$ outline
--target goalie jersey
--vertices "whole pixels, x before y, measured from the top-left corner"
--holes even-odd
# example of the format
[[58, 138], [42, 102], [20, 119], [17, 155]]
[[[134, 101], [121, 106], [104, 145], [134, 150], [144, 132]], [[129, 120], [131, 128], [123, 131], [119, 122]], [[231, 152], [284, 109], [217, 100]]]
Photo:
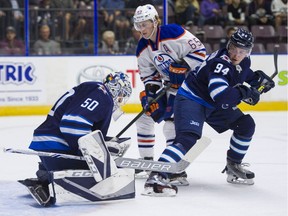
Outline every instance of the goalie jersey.
[[202, 65], [195, 70], [191, 72], [185, 80], [180, 88], [179, 87], [178, 93], [199, 103], [209, 108], [218, 107], [225, 109], [229, 107], [233, 107], [240, 103], [242, 98], [239, 91], [234, 88], [237, 85], [245, 83], [252, 84], [253, 80], [255, 80], [255, 73], [250, 69], [251, 61], [249, 57], [244, 58], [239, 65], [234, 66], [228, 56], [228, 52], [226, 48], [224, 48], [213, 53], [208, 57]]
[[169, 67], [172, 62], [181, 64], [184, 60], [188, 64], [191, 69], [193, 69], [205, 60], [206, 50], [204, 46], [200, 40], [192, 34], [178, 25], [174, 24], [170, 24], [168, 25], [160, 26], [157, 31], [156, 42], [154, 43], [150, 40], [145, 39], [141, 38], [138, 44], [136, 55], [138, 59], [138, 66], [141, 79], [145, 86], [147, 83], [162, 86], [162, 80], [169, 82]]
[[62, 96], [58, 100], [52, 108], [49, 113], [46, 120], [37, 128], [34, 130], [33, 139], [29, 147], [31, 149], [41, 151], [62, 152], [78, 155], [78, 139], [83, 136], [97, 129], [101, 131], [105, 138], [110, 124], [113, 106], [113, 100], [108, 89], [102, 83], [94, 82], [85, 82], [68, 91]]

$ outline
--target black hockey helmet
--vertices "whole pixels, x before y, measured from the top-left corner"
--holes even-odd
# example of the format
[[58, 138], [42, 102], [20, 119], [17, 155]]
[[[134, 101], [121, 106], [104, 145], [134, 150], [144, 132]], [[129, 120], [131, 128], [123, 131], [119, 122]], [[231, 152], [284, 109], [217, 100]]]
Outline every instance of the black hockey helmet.
[[228, 49], [229, 43], [231, 43], [237, 47], [249, 50], [250, 49], [252, 49], [254, 40], [254, 38], [251, 32], [247, 31], [242, 28], [238, 28], [235, 33], [231, 36], [227, 47]]

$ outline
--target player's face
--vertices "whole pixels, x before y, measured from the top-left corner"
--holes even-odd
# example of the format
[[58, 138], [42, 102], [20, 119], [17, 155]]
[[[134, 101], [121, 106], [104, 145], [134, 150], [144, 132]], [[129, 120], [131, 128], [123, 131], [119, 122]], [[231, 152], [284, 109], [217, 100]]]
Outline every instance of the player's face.
[[151, 38], [152, 35], [153, 37], [154, 29], [155, 27], [153, 22], [150, 20], [146, 20], [148, 21], [138, 22], [140, 23], [135, 23], [135, 27], [142, 35], [145, 39], [147, 39]]
[[245, 57], [249, 55], [249, 50], [237, 47], [235, 45], [231, 44], [230, 43], [228, 51], [230, 59], [231, 59], [233, 65], [237, 65], [240, 64], [240, 63]]

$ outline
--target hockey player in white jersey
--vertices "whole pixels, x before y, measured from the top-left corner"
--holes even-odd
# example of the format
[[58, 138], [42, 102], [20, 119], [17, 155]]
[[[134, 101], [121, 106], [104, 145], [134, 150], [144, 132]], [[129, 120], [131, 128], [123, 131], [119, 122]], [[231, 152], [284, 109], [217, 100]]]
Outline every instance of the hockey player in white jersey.
[[[145, 86], [145, 90], [140, 93], [140, 98], [143, 108], [149, 108], [149, 112], [141, 116], [136, 123], [139, 153], [141, 158], [153, 160], [154, 155], [155, 133], [154, 128], [155, 122], [165, 121], [163, 130], [166, 140], [166, 145], [172, 144], [175, 137], [175, 132], [173, 114], [173, 106], [174, 100], [177, 90], [188, 73], [205, 60], [206, 53], [206, 49], [199, 39], [189, 32], [178, 25], [174, 24], [165, 25], [161, 26], [161, 21], [155, 8], [152, 5], [148, 4], [143, 6], [139, 6], [136, 10], [133, 18], [135, 29], [141, 33], [142, 37], [138, 44], [136, 54], [138, 62], [140, 77]], [[163, 86], [172, 86], [160, 100], [148, 107], [148, 102], [156, 97], [158, 91]], [[176, 184], [187, 185], [188, 183], [186, 179], [187, 175], [184, 171], [183, 173], [174, 175], [170, 180]], [[136, 174], [136, 176], [140, 174], [141, 170], [138, 170], [139, 174]]]

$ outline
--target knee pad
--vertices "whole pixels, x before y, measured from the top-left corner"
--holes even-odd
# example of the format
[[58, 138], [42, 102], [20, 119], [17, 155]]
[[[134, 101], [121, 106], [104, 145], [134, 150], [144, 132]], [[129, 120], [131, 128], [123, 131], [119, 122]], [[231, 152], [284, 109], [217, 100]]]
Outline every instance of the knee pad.
[[231, 129], [237, 134], [246, 137], [252, 137], [255, 131], [255, 123], [252, 117], [248, 114], [242, 116], [233, 123], [231, 125]]
[[174, 140], [176, 135], [175, 131], [175, 127], [174, 122], [169, 120], [170, 121], [165, 121], [163, 128], [163, 133], [166, 139], [166, 144], [168, 145], [172, 144]]

